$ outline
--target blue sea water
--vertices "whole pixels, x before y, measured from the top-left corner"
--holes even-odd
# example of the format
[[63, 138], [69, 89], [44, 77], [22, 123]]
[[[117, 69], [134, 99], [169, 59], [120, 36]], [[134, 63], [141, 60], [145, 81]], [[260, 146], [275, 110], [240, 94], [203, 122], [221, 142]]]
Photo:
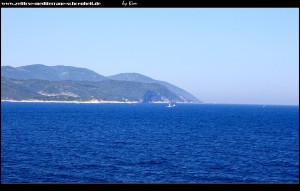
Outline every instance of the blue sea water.
[[179, 104], [175, 107], [169, 108], [164, 104], [78, 104], [34, 103], [13, 103], [1, 102], [1, 182], [8, 183], [37, 183], [42, 182], [53, 183], [57, 182], [66, 183], [76, 182], [81, 183], [299, 183], [299, 106], [294, 106], [231, 105], [215, 105], [201, 104], [195, 105]]

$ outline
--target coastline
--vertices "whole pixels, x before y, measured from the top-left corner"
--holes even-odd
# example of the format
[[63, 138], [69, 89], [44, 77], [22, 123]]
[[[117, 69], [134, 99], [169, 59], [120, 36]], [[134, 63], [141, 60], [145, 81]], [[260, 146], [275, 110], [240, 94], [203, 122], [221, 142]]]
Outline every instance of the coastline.
[[124, 102], [116, 101], [109, 101], [97, 100], [81, 101], [53, 101], [37, 100], [33, 100], [29, 99], [31, 100], [1, 100], [1, 102], [13, 102], [30, 103], [78, 103], [78, 104], [82, 103], [99, 104], [111, 103], [118, 104], [124, 104], [122, 103], [129, 104], [135, 104], [140, 102], [135, 101], [137, 102], [131, 101]]
[[[66, 103], [87, 104], [123, 104], [139, 104], [143, 102], [133, 101], [108, 101], [98, 100], [80, 101], [52, 101], [38, 100], [30, 99], [28, 100], [1, 100], [1, 102], [12, 102], [29, 103]], [[151, 102], [151, 104], [167, 104], [170, 102], [159, 101], [155, 101], [157, 102]], [[197, 103], [185, 102], [177, 102], [180, 104], [195, 104]]]

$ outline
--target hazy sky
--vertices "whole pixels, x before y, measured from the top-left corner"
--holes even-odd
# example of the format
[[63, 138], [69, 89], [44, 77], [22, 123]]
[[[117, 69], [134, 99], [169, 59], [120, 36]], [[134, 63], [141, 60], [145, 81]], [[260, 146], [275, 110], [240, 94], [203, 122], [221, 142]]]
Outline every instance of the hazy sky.
[[95, 71], [102, 75], [110, 75], [127, 72], [137, 72], [159, 80], [167, 81], [190, 92], [204, 102], [223, 103], [274, 104], [299, 104], [299, 9], [295, 8], [285, 9], [262, 9], [223, 9], [219, 8], [211, 9], [204, 8], [174, 9], [155, 8], [132, 9], [118, 8], [114, 9], [102, 8], [89, 9], [85, 8], [49, 8], [1, 8], [1, 65], [20, 66], [33, 64], [56, 65], [66, 65], [84, 67]]

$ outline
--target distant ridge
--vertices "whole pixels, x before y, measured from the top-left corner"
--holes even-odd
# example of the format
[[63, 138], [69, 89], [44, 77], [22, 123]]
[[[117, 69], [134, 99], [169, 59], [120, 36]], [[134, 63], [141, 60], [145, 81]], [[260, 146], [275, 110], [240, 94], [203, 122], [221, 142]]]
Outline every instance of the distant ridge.
[[200, 101], [195, 97], [193, 95], [182, 89], [167, 82], [156, 80], [153, 79], [147, 76], [137, 73], [120, 73], [120, 74], [109, 76], [107, 77], [114, 80], [133, 81], [147, 83], [157, 83], [166, 87], [177, 95], [181, 97], [186, 100], [186, 101], [191, 102], [199, 103]]
[[132, 81], [137, 81], [147, 83], [152, 83], [157, 80], [155, 80], [147, 76], [137, 73], [122, 73], [114, 75], [110, 76], [106, 76], [109, 78], [115, 80]]
[[34, 64], [36, 65], [31, 65], [19, 67], [2, 66], [1, 69], [1, 76], [18, 79], [36, 79], [54, 81], [66, 80], [81, 81], [101, 81], [107, 79], [107, 78], [101, 75], [100, 75], [93, 71], [85, 68], [81, 68], [69, 66], [64, 66], [60, 65], [56, 66], [47, 66], [39, 64]]
[[141, 103], [163, 102], [200, 103], [200, 101], [188, 92], [167, 82], [156, 80], [144, 75], [136, 73], [123, 73], [107, 77], [101, 75], [89, 69], [69, 66], [64, 66], [60, 65], [56, 66], [47, 66], [39, 64], [38, 64], [19, 67], [3, 66], [1, 68], [1, 100], [24, 100], [28, 99], [47, 100], [91, 100], [124, 101], [133, 101]]

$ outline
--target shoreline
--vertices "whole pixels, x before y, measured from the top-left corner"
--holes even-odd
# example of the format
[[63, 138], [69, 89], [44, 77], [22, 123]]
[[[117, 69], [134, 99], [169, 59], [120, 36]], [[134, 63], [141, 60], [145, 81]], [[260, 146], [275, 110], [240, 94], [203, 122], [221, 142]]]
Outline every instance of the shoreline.
[[104, 101], [100, 100], [102, 101], [97, 100], [83, 101], [53, 101], [37, 100], [1, 100], [1, 102], [12, 102], [29, 103], [75, 103], [79, 104], [83, 103], [96, 104], [103, 104], [108, 103], [120, 104], [122, 103], [131, 104], [140, 103], [138, 102], [128, 102], [112, 101]]
[[[119, 101], [108, 101], [98, 100], [80, 101], [53, 101], [35, 100], [1, 100], [1, 102], [11, 102], [28, 103], [66, 103], [87, 104], [140, 104], [143, 102], [133, 101], [129, 101], [125, 102]], [[155, 102], [151, 102], [150, 104], [169, 104], [169, 102], [166, 102], [159, 101]], [[179, 103], [177, 104], [198, 104], [196, 103], [179, 102], [177, 102]]]
[[[125, 102], [119, 101], [107, 101], [99, 100], [79, 101], [53, 101], [35, 100], [32, 99], [28, 100], [1, 100], [1, 102], [9, 102], [28, 103], [62, 103], [88, 104], [144, 104], [144, 103], [136, 101], [129, 101]], [[200, 104], [203, 105], [251, 105], [266, 106], [294, 106], [299, 107], [299, 105], [279, 104], [280, 105], [268, 104], [251, 104], [231, 103], [212, 103], [204, 102], [200, 103], [188, 102], [174, 102], [177, 104], [187, 104], [196, 105]], [[157, 102], [146, 103], [149, 104], [168, 104], [171, 102], [155, 101]]]

